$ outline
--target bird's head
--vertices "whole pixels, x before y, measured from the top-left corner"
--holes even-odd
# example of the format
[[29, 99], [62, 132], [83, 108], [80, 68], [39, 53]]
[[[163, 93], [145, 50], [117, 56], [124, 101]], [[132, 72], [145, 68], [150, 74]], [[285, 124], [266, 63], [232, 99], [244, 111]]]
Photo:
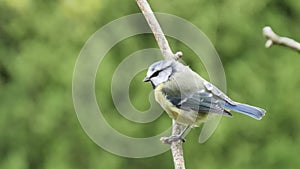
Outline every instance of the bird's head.
[[167, 81], [176, 71], [175, 67], [176, 61], [172, 60], [162, 60], [154, 63], [148, 68], [147, 75], [144, 79], [143, 81], [146, 82], [151, 82], [151, 83], [153, 87], [154, 88], [160, 84]]

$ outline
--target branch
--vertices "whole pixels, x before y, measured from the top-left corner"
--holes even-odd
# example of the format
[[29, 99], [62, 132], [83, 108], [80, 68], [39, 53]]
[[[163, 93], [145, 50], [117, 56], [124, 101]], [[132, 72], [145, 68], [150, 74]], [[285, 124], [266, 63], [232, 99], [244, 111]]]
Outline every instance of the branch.
[[178, 52], [175, 54], [174, 55], [165, 36], [158, 22], [149, 5], [147, 1], [148, 0], [136, 0], [136, 1], [144, 16], [146, 20], [154, 35], [160, 49], [164, 58], [167, 59], [173, 59], [177, 60], [178, 59], [182, 56], [182, 52]]
[[273, 32], [273, 30], [268, 26], [267, 26], [263, 28], [263, 36], [264, 36], [268, 39], [266, 43], [265, 42], [265, 47], [268, 48], [272, 46], [274, 44], [285, 46], [295, 50], [298, 52], [300, 52], [300, 43], [292, 39], [286, 37], [282, 37]]
[[[148, 0], [136, 0], [136, 1], [144, 16], [154, 35], [160, 49], [164, 58], [167, 59], [175, 59], [175, 60], [179, 59], [183, 55], [180, 51], [175, 54], [172, 51], [165, 36], [164, 35], [162, 30], [147, 1]], [[171, 148], [174, 164], [175, 169], [185, 169], [184, 159], [183, 154], [182, 142], [180, 141], [176, 141], [178, 142], [172, 142], [171, 144]], [[177, 123], [173, 120], [172, 131], [172, 135], [179, 135], [181, 131], [181, 125]]]
[[[182, 142], [180, 139], [179, 141], [171, 143], [171, 149], [174, 163], [175, 169], [185, 169], [184, 159], [183, 154]], [[178, 124], [175, 120], [171, 121], [173, 122], [172, 135], [179, 135], [181, 133], [182, 125]]]

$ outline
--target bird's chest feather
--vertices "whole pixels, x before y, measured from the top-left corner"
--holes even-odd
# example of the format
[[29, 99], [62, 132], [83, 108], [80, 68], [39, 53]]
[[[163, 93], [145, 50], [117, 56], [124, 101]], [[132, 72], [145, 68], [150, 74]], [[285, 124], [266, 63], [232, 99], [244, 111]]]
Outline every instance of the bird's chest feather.
[[159, 84], [155, 89], [155, 98], [156, 100], [171, 118], [175, 120], [180, 123], [191, 125], [195, 125], [198, 121], [199, 120], [199, 116], [197, 112], [191, 111], [184, 111], [178, 108], [170, 102], [161, 90], [162, 90], [163, 86], [163, 84]]
[[176, 120], [177, 120], [178, 116], [180, 110], [173, 105], [172, 104], [161, 91], [163, 86], [162, 84], [161, 84], [156, 87], [154, 93], [155, 91], [155, 98], [156, 100], [161, 106], [168, 114], [170, 117]]

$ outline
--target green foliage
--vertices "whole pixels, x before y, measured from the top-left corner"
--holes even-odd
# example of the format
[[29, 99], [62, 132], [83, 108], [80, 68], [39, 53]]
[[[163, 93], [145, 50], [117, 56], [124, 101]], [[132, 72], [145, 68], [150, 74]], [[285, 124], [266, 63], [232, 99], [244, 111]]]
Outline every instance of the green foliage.
[[[2, 0], [0, 8], [0, 169], [38, 169], [108, 168], [112, 169], [121, 168], [173, 168], [170, 152], [146, 159], [131, 159], [119, 157], [109, 153], [100, 148], [89, 139], [78, 122], [72, 101], [72, 79], [74, 64], [79, 53], [86, 40], [98, 29], [110, 21], [129, 14], [140, 12], [134, 1], [104, 0], [75, 1], [67, 0], [44, 1], [36, 0]], [[187, 137], [187, 143], [183, 144], [187, 168], [203, 168], [210, 169], [231, 168], [281, 168], [290, 169], [299, 168], [300, 135], [299, 90], [300, 81], [298, 77], [300, 58], [299, 54], [287, 48], [275, 46], [270, 49], [263, 48], [265, 40], [261, 34], [261, 29], [266, 25], [271, 25], [276, 32], [300, 40], [299, 28], [300, 6], [297, 0], [279, 1], [264, 0], [242, 1], [227, 0], [223, 1], [212, 1], [198, 0], [172, 1], [149, 1], [154, 11], [173, 14], [186, 19], [201, 29], [212, 41], [221, 57], [226, 73], [228, 94], [234, 99], [265, 108], [268, 112], [263, 121], [256, 121], [235, 113], [233, 118], [223, 118], [217, 130], [209, 141], [204, 144], [198, 144], [199, 128], [193, 129]], [[111, 99], [110, 89], [111, 77], [117, 65], [128, 55], [140, 49], [157, 47], [152, 34], [128, 38], [112, 49], [104, 60], [96, 80], [96, 91], [98, 100], [104, 111], [108, 122], [117, 130], [125, 134], [137, 137], [150, 136], [161, 132], [171, 125], [171, 121], [165, 114], [155, 122], [147, 124], [137, 124], [124, 119], [116, 110]], [[143, 74], [139, 73], [130, 86], [130, 96], [137, 109], [144, 110], [149, 108], [148, 95], [152, 89], [141, 82]], [[180, 42], [170, 38], [171, 49], [184, 51], [183, 60], [199, 73], [207, 77], [203, 64], [193, 61], [195, 55], [189, 48]], [[100, 79], [109, 79], [104, 82]]]

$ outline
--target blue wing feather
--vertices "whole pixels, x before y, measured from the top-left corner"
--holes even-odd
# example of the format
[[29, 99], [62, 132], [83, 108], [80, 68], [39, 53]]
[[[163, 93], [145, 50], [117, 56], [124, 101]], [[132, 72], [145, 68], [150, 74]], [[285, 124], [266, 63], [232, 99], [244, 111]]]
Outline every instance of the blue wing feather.
[[172, 91], [172, 92], [165, 88], [163, 92], [168, 100], [174, 105], [178, 108], [187, 111], [193, 110], [199, 113], [215, 113], [222, 114], [228, 116], [232, 116], [228, 110], [230, 110], [244, 114], [256, 119], [260, 119], [265, 115], [265, 110], [257, 107], [245, 104], [232, 101], [230, 98], [220, 91], [217, 88], [210, 84], [209, 88], [201, 90], [186, 96], [179, 96], [177, 92]]
[[195, 111], [199, 113], [209, 113], [209, 112], [213, 113], [224, 114], [222, 115], [232, 116], [230, 113], [223, 108], [225, 103], [224, 101], [220, 100], [212, 94], [211, 93], [206, 91], [207, 90], [202, 90], [200, 91], [195, 93], [189, 96], [184, 97], [172, 96], [165, 93], [167, 99], [174, 105], [178, 108], [184, 110], [188, 111], [192, 110]]

